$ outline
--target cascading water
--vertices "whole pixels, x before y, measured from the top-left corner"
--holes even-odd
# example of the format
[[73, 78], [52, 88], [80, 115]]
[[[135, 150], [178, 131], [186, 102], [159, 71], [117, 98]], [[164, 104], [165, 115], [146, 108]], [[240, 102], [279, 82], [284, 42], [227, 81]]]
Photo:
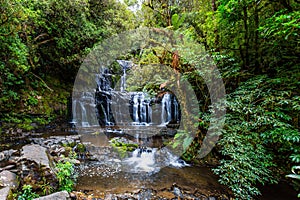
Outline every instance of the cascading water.
[[[179, 125], [180, 119], [180, 108], [175, 95], [170, 92], [162, 91], [155, 97], [150, 97], [146, 92], [126, 92], [126, 71], [134, 65], [130, 61], [118, 60], [117, 61], [121, 68], [117, 73], [107, 68], [101, 68], [100, 73], [96, 75], [96, 80], [97, 86], [93, 101], [90, 100], [93, 95], [85, 94], [80, 98], [73, 102], [75, 106], [73, 109], [74, 116], [81, 116], [80, 127], [87, 127], [93, 125], [89, 123], [88, 114], [92, 110], [86, 106], [94, 107], [99, 125], [105, 128], [104, 134], [110, 138], [120, 137], [121, 138], [126, 138], [140, 146], [123, 158], [114, 157], [110, 159], [106, 158], [103, 162], [107, 164], [108, 160], [112, 161], [122, 159], [124, 160], [123, 167], [128, 171], [136, 173], [143, 172], [157, 172], [162, 167], [172, 165], [176, 167], [186, 166], [184, 162], [179, 162], [179, 158], [172, 156], [171, 152], [162, 151], [160, 147], [164, 145], [163, 141], [165, 137], [173, 137], [176, 133], [175, 128], [169, 128], [171, 123]], [[116, 84], [116, 77], [120, 78], [120, 84]], [[90, 148], [91, 154], [98, 154], [99, 150], [94, 152]], [[99, 161], [104, 155], [99, 155]], [[113, 89], [116, 85], [117, 89]]]
[[138, 148], [132, 153], [132, 157], [130, 157], [124, 160], [124, 163], [126, 163], [126, 165], [130, 167], [130, 171], [135, 173], [142, 172], [154, 172], [160, 169], [156, 166], [155, 155], [155, 153], [157, 149], [153, 148], [152, 149], [148, 148]]
[[151, 100], [146, 98], [144, 93], [140, 92], [136, 93], [132, 93], [131, 96], [130, 104], [131, 104], [129, 109], [132, 110], [131, 113], [131, 117], [133, 121], [132, 125], [148, 125], [151, 123], [152, 119], [152, 115]]
[[85, 107], [84, 102], [79, 102], [82, 113], [82, 123], [81, 121], [82, 127], [89, 127], [90, 125], [87, 119], [87, 113]]
[[[126, 70], [132, 67], [132, 62], [123, 60], [117, 60], [117, 61], [121, 67], [121, 80], [120, 91], [114, 90], [112, 77], [115, 76], [113, 72], [106, 68], [101, 69], [99, 74], [96, 75], [97, 86], [95, 96], [96, 111], [99, 124], [103, 127], [107, 126], [124, 125], [146, 126], [150, 125], [165, 126], [171, 123], [174, 124], [178, 124], [180, 120], [180, 109], [177, 100], [173, 94], [168, 92], [163, 93], [162, 97], [149, 98], [147, 94], [143, 92], [126, 92]], [[153, 114], [152, 106], [159, 104], [161, 109], [156, 108]], [[159, 115], [160, 117], [160, 122], [152, 119]]]
[[121, 77], [121, 82], [120, 91], [123, 92], [125, 91], [126, 87], [126, 70], [132, 67], [132, 63], [131, 61], [121, 60], [117, 60], [117, 61], [122, 68], [122, 71], [123, 73]]
[[77, 98], [72, 102], [72, 110], [73, 118], [71, 123], [78, 127], [86, 127], [95, 126], [99, 123], [96, 122], [98, 121], [97, 119], [92, 117], [89, 113], [94, 112], [95, 108], [94, 98], [93, 94], [88, 92], [83, 92], [85, 93], [77, 94]]
[[173, 155], [173, 154], [166, 150], [162, 151], [158, 151], [158, 149], [156, 148], [142, 147], [144, 148], [137, 148], [132, 154], [132, 156], [124, 160], [124, 165], [129, 168], [126, 170], [135, 173], [142, 173], [140, 172], [153, 173], [159, 171], [161, 167], [166, 166], [170, 166], [178, 168], [189, 166], [186, 162], [182, 160], [177, 156]]
[[168, 93], [166, 93], [163, 97], [161, 104], [162, 104], [161, 122], [163, 125], [171, 121], [172, 116], [171, 115], [171, 95]]

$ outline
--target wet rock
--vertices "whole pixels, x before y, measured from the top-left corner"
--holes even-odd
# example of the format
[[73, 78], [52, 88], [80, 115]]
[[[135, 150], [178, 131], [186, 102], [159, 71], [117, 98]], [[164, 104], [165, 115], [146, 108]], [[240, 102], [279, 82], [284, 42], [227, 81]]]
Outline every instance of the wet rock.
[[46, 148], [42, 147], [42, 146], [34, 144], [30, 145], [27, 145], [22, 148], [22, 157], [20, 158], [27, 160], [33, 161], [37, 164], [47, 166], [45, 167], [50, 168], [49, 160], [47, 155], [46, 152]]
[[156, 196], [160, 197], [161, 198], [168, 199], [172, 199], [176, 197], [177, 196], [173, 195], [175, 194], [169, 191], [161, 191], [157, 192]]
[[74, 158], [73, 163], [76, 165], [80, 165], [81, 163], [79, 160], [75, 159]]
[[17, 166], [15, 165], [8, 165], [4, 167], [3, 166], [2, 170], [10, 170], [15, 168]]
[[18, 183], [17, 181], [17, 177], [16, 174], [13, 173], [9, 171], [5, 170], [0, 173], [0, 185], [4, 187], [8, 187], [6, 186], [13, 187], [17, 187]]
[[0, 161], [6, 160], [5, 159], [5, 154], [2, 152], [0, 152]]
[[69, 193], [66, 191], [62, 191], [60, 192], [54, 193], [50, 195], [42, 197], [40, 197], [33, 200], [69, 200], [70, 198]]
[[33, 189], [37, 189], [41, 188], [41, 184], [45, 183], [49, 183], [51, 187], [55, 190], [58, 186], [58, 182], [54, 172], [52, 170], [50, 166], [50, 162], [52, 162], [52, 160], [50, 161], [46, 152], [46, 148], [36, 144], [30, 144], [32, 145], [27, 145], [22, 148], [21, 155], [22, 155], [18, 163], [18, 170], [19, 168], [18, 174], [20, 178], [20, 184], [22, 185], [26, 184], [28, 185], [32, 185]]
[[6, 160], [10, 160], [8, 159], [18, 151], [14, 150], [10, 149], [12, 150], [8, 150], [0, 152], [0, 162]]
[[149, 190], [144, 190], [139, 193], [138, 198], [139, 199], [148, 200], [152, 199], [152, 191], [148, 189]]
[[107, 194], [104, 199], [105, 200], [118, 200], [117, 196], [116, 196], [112, 194]]
[[1, 189], [0, 190], [0, 200], [7, 200], [8, 197], [10, 193], [10, 189], [11, 191], [10, 187], [6, 187]]
[[182, 198], [183, 197], [182, 193], [180, 189], [176, 187], [174, 187], [173, 192], [176, 197]]
[[18, 173], [18, 169], [14, 169], [10, 170], [10, 172], [17, 174]]

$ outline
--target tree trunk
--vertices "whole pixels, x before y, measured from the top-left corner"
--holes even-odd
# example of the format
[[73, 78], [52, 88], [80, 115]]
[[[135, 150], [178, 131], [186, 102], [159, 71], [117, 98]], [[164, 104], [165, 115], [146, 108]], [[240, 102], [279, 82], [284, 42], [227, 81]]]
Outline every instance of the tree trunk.
[[[218, 27], [216, 26], [214, 30], [215, 38], [215, 51], [218, 52], [220, 51], [219, 46], [219, 38], [218, 31]], [[217, 7], [216, 0], [212, 0], [212, 10], [215, 16], [216, 11], [217, 11]], [[216, 19], [214, 15], [214, 20], [216, 20]]]
[[249, 35], [248, 30], [249, 32], [248, 27], [248, 15], [247, 6], [245, 6], [247, 5], [243, 6], [243, 11], [244, 17], [243, 15], [244, 29], [245, 33], [244, 34], [244, 46], [245, 50], [244, 65], [244, 69], [249, 69]]
[[259, 40], [258, 42], [259, 38], [259, 34], [258, 30], [259, 26], [259, 16], [257, 6], [258, 6], [255, 2], [254, 16], [255, 36], [254, 40], [255, 54], [255, 73], [260, 73], [261, 71], [261, 63], [259, 49]]

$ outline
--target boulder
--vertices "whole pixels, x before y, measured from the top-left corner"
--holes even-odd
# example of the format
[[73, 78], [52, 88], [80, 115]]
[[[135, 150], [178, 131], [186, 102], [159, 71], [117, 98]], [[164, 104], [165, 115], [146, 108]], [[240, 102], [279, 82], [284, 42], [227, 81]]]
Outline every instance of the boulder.
[[10, 193], [10, 189], [11, 191], [10, 187], [6, 187], [1, 189], [0, 190], [0, 200], [7, 200], [8, 197]]
[[66, 191], [60, 191], [62, 192], [57, 192], [47, 196], [41, 197], [34, 199], [35, 200], [69, 200], [70, 198], [69, 193]]
[[21, 153], [22, 156], [20, 158], [18, 162], [18, 172], [20, 183], [21, 185], [28, 184], [26, 185], [31, 185], [35, 188], [38, 188], [42, 186], [37, 183], [50, 183], [51, 187], [54, 189], [58, 188], [57, 187], [57, 179], [51, 167], [50, 168], [51, 161], [50, 161], [46, 152], [46, 148], [36, 144], [33, 144], [29, 145], [23, 146]]
[[0, 162], [5, 160], [9, 160], [10, 157], [18, 151], [16, 150], [11, 149], [9, 150], [8, 150], [0, 152]]
[[0, 185], [4, 187], [17, 187], [18, 183], [17, 181], [17, 177], [16, 174], [13, 173], [9, 171], [5, 170], [0, 173]]
[[48, 168], [50, 168], [49, 160], [47, 155], [46, 152], [46, 148], [43, 147], [39, 145], [33, 144], [29, 145], [23, 146], [22, 151], [22, 155], [21, 159], [30, 160], [28, 161], [33, 161], [38, 164], [41, 165], [45, 166]]

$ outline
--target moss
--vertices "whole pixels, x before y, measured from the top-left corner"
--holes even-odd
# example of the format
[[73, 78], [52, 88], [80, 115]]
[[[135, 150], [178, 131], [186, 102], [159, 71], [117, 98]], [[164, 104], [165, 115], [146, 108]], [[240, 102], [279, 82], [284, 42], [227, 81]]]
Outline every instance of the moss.
[[76, 147], [77, 152], [81, 153], [85, 153], [86, 152], [86, 148], [84, 144], [80, 143], [78, 143]]
[[131, 142], [133, 141], [127, 140], [123, 138], [116, 137], [109, 141], [114, 148], [119, 154], [121, 158], [123, 158], [127, 156], [129, 151], [130, 152], [131, 152], [138, 148], [138, 144]]

